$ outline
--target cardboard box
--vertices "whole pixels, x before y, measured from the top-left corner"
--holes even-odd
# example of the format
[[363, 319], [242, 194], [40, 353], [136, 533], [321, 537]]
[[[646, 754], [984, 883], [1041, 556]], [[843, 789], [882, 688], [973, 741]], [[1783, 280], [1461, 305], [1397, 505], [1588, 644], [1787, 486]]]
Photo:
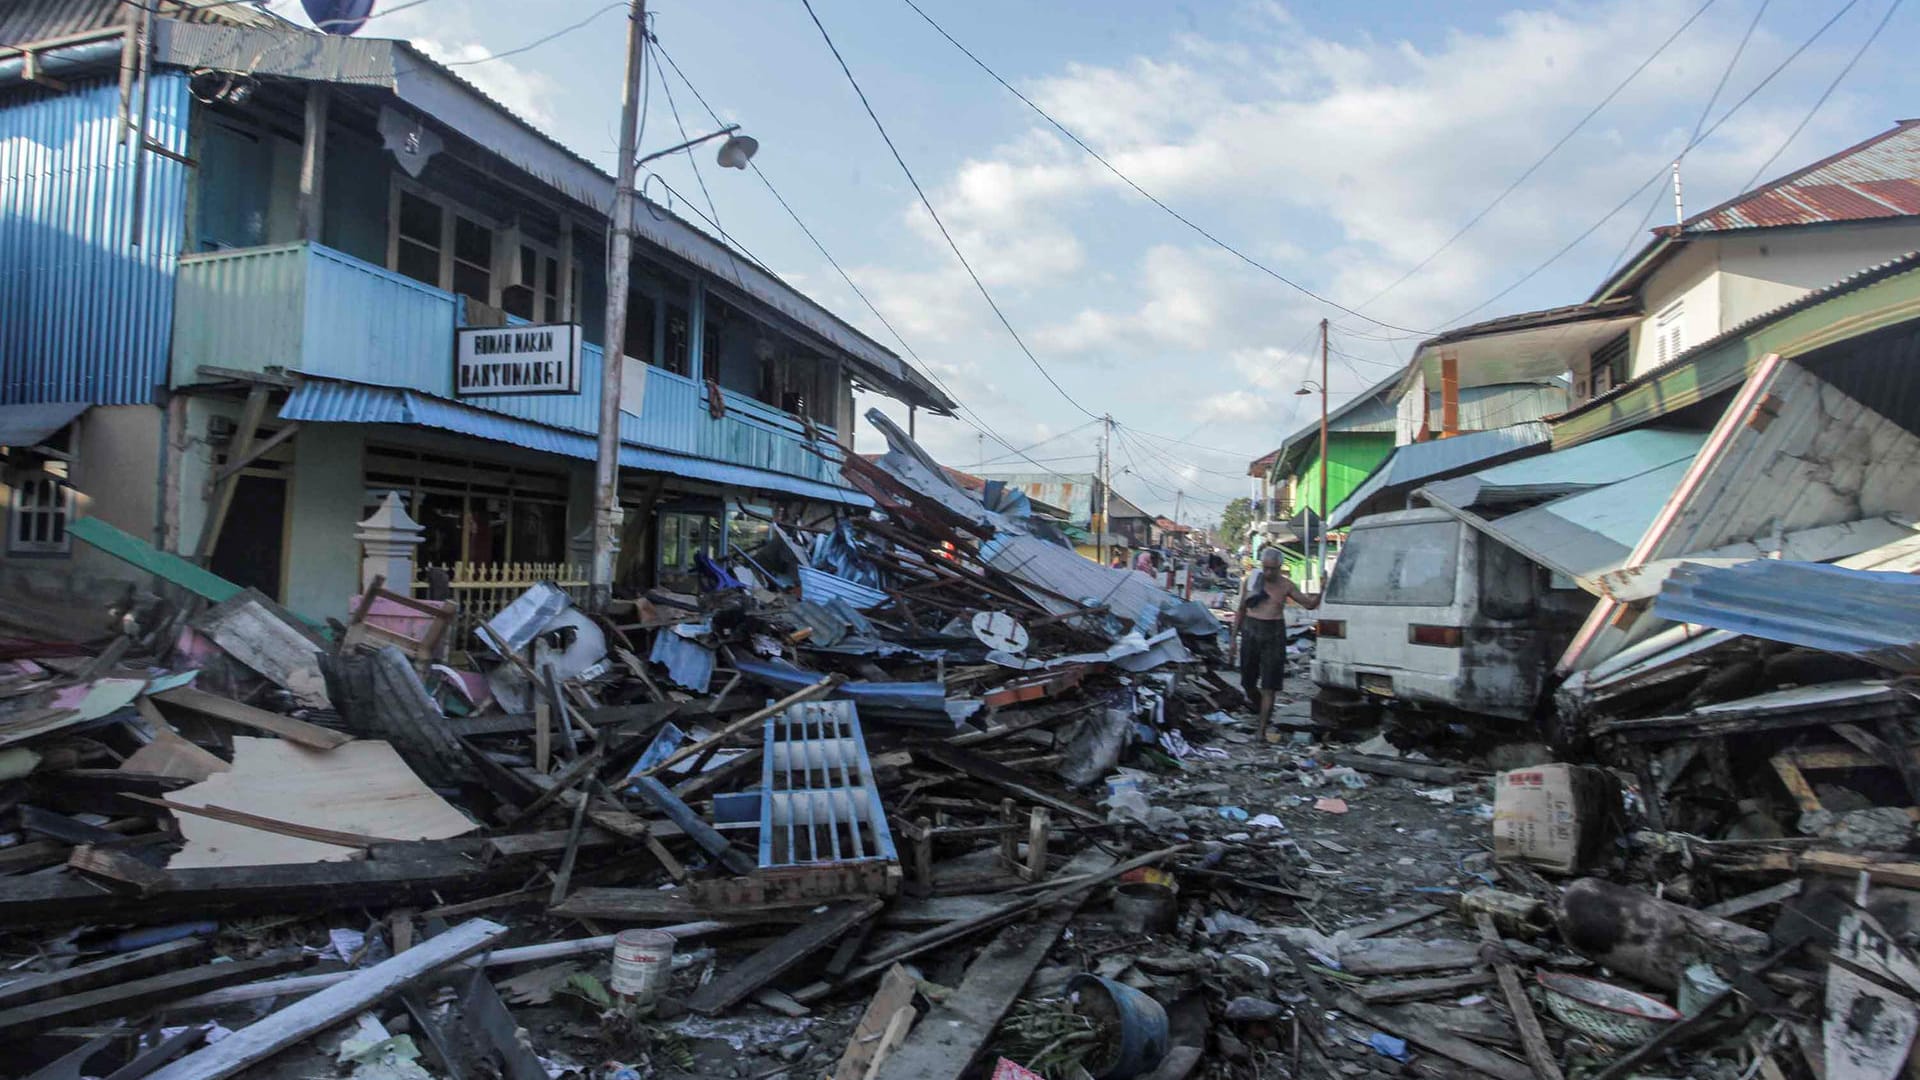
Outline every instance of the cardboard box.
[[1560, 764], [1550, 764], [1502, 772], [1496, 777], [1493, 828], [1495, 858], [1514, 859], [1560, 874], [1578, 873], [1592, 866], [1605, 855], [1605, 848], [1616, 837], [1621, 813], [1621, 791], [1616, 777], [1601, 768]]

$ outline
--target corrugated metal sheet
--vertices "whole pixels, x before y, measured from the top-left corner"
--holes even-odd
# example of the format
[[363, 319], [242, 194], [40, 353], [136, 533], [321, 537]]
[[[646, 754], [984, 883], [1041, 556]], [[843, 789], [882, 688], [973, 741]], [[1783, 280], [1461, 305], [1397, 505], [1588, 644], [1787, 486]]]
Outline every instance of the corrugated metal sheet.
[[1491, 430], [1401, 446], [1328, 516], [1332, 528], [1343, 528], [1371, 500], [1390, 491], [1459, 472], [1476, 464], [1527, 452], [1546, 446], [1550, 433], [1545, 423], [1529, 422]]
[[1908, 120], [1873, 138], [1690, 218], [1681, 228], [1688, 233], [1863, 220], [1920, 214], [1920, 120]]
[[1576, 579], [1584, 589], [1598, 594], [1595, 578], [1622, 565], [1673, 492], [1690, 461], [1689, 457], [1618, 482], [1568, 496], [1485, 524], [1485, 530], [1538, 563]]
[[856, 583], [829, 572], [802, 565], [798, 570], [801, 593], [806, 601], [822, 605], [835, 598], [841, 599], [858, 611], [870, 610], [888, 602], [888, 593]]
[[[118, 87], [111, 81], [75, 83], [58, 95], [35, 89], [9, 93], [0, 104], [0, 294], [0, 403], [75, 401], [106, 404], [150, 403], [163, 381], [173, 303], [173, 275], [185, 225], [186, 165], [157, 154], [147, 154], [140, 231], [134, 234], [134, 150], [120, 141]], [[150, 82], [150, 138], [174, 153], [186, 153], [189, 98], [184, 74], [156, 72]]]
[[650, 662], [663, 664], [667, 669], [669, 679], [676, 685], [696, 693], [704, 694], [708, 692], [716, 662], [715, 651], [680, 636], [670, 626], [656, 633], [649, 657]]
[[1860, 658], [1902, 673], [1920, 672], [1920, 578], [1910, 574], [1855, 570], [1815, 563], [1759, 560], [1723, 569], [1684, 564], [1668, 577], [1651, 611], [1659, 617]]
[[1609, 485], [1694, 456], [1705, 439], [1705, 433], [1642, 428], [1577, 447], [1510, 462], [1426, 486], [1421, 493], [1459, 508], [1530, 498], [1555, 497], [1575, 491]]
[[0, 405], [0, 447], [33, 447], [70, 423], [91, 406], [82, 402], [60, 402], [55, 403], [12, 405]]
[[[97, 30], [115, 28], [138, 18], [137, 6], [127, 0], [6, 0], [0, 3], [0, 41], [9, 45], [26, 44]], [[288, 27], [292, 25], [246, 3], [234, 3], [223, 0], [172, 0], [167, 4], [166, 17], [190, 21], [221, 20], [247, 25]]]
[[[282, 419], [321, 422], [418, 425], [553, 454], [588, 460], [596, 458], [596, 441], [589, 435], [557, 429], [463, 404], [397, 388], [316, 379], [305, 382], [290, 394], [279, 415]], [[864, 495], [847, 488], [743, 466], [677, 455], [628, 444], [621, 447], [621, 466], [675, 475], [731, 487], [787, 493], [811, 499], [861, 506], [872, 505]]]

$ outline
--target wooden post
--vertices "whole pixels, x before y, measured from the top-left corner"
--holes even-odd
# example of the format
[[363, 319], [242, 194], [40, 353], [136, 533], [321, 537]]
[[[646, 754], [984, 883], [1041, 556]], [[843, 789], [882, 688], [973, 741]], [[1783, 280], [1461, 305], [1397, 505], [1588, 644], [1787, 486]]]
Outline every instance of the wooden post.
[[1460, 386], [1457, 354], [1451, 351], [1442, 353], [1441, 366], [1442, 438], [1451, 437], [1459, 433], [1459, 398]]
[[[239, 477], [237, 472], [228, 475], [213, 488], [207, 514], [195, 551], [195, 561], [203, 566], [209, 561], [218, 541]], [[233, 460], [247, 459], [258, 428], [265, 415], [270, 387], [266, 382], [255, 382], [250, 388], [230, 454]]]
[[330, 102], [330, 87], [318, 82], [308, 85], [305, 109], [305, 122], [299, 183], [298, 216], [299, 234], [303, 240], [316, 243], [321, 241], [323, 214], [326, 135]]

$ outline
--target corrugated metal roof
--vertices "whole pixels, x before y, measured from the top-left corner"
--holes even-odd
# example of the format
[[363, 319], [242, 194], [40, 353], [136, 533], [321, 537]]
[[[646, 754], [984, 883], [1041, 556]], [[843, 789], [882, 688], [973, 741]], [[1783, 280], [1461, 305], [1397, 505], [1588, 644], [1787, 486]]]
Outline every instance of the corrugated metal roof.
[[889, 598], [887, 593], [852, 581], [827, 571], [802, 565], [798, 570], [801, 593], [805, 600], [821, 604], [835, 598], [841, 599], [858, 611], [870, 610], [887, 602]]
[[[26, 44], [122, 26], [138, 18], [138, 7], [129, 0], [5, 0], [0, 3], [0, 47]], [[294, 27], [291, 23], [247, 3], [225, 3], [218, 0], [162, 0], [158, 5], [161, 16], [189, 21], [221, 21], [254, 26]]]
[[1575, 491], [1609, 485], [1694, 456], [1705, 439], [1704, 432], [1676, 431], [1649, 428], [1630, 431], [1575, 447], [1499, 465], [1426, 486], [1423, 493], [1460, 508], [1524, 498], [1555, 497]]
[[1920, 578], [1910, 574], [1847, 569], [1818, 563], [1760, 560], [1724, 568], [1684, 564], [1668, 577], [1651, 610], [1655, 616], [1864, 659], [1903, 673], [1920, 672]]
[[[556, 429], [412, 391], [329, 380], [306, 380], [290, 394], [279, 415], [282, 419], [321, 422], [396, 424], [429, 427], [542, 452], [588, 460], [597, 457], [596, 439], [588, 435]], [[621, 447], [621, 466], [675, 475], [738, 488], [773, 491], [856, 506], [871, 506], [868, 497], [850, 489], [759, 469], [674, 454], [628, 444]]]
[[1406, 488], [1423, 481], [1455, 473], [1480, 463], [1546, 446], [1550, 432], [1544, 423], [1534, 421], [1464, 435], [1401, 446], [1329, 515], [1329, 526], [1337, 529], [1349, 524], [1356, 512], [1374, 498], [1394, 488]]
[[1867, 220], [1920, 214], [1920, 120], [1905, 120], [1888, 131], [1689, 218], [1679, 229], [1684, 233], [1704, 233], [1743, 229]]
[[0, 447], [33, 447], [69, 424], [91, 406], [83, 402], [59, 402], [38, 404], [0, 405]]

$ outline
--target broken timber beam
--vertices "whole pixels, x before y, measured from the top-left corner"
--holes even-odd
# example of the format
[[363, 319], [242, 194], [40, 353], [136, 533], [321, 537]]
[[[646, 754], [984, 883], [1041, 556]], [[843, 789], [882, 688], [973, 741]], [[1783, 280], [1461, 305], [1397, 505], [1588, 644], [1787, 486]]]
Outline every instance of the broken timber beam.
[[1362, 772], [1417, 781], [1425, 783], [1450, 785], [1462, 782], [1468, 776], [1465, 770], [1372, 755], [1337, 751], [1329, 756], [1336, 765], [1343, 765]]
[[150, 1075], [149, 1080], [223, 1080], [323, 1030], [348, 1019], [419, 980], [504, 936], [509, 928], [484, 920], [472, 920], [415, 946], [291, 1006], [286, 1007], [181, 1060]]
[[710, 1016], [728, 1009], [808, 956], [830, 944], [859, 924], [871, 918], [884, 904], [880, 899], [835, 903], [820, 917], [810, 919], [700, 988], [686, 1000], [687, 1009]]

